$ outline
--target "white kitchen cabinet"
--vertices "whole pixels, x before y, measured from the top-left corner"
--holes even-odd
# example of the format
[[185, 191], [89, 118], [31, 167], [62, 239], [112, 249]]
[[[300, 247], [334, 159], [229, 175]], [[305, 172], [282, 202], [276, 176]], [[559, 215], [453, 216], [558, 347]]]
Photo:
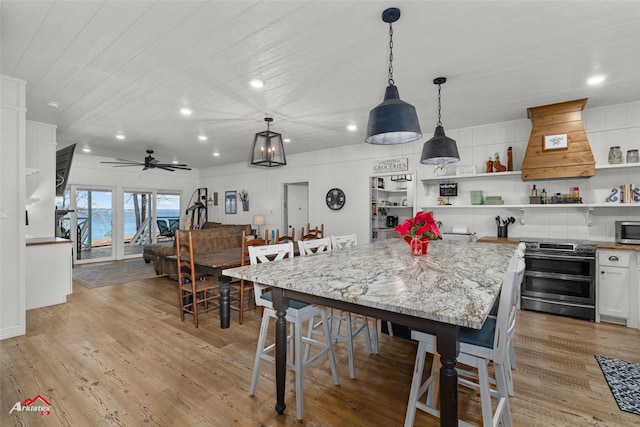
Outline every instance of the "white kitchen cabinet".
[[28, 310], [58, 304], [65, 303], [67, 296], [72, 293], [72, 241], [58, 238], [34, 238], [26, 240], [26, 259], [27, 263], [26, 282], [26, 309]]
[[633, 281], [636, 276], [635, 271], [630, 267], [635, 266], [635, 255], [633, 251], [619, 250], [598, 250], [598, 312], [602, 321], [610, 321], [616, 323], [622, 323], [628, 326], [637, 327], [637, 306], [630, 304], [637, 299], [638, 285]]

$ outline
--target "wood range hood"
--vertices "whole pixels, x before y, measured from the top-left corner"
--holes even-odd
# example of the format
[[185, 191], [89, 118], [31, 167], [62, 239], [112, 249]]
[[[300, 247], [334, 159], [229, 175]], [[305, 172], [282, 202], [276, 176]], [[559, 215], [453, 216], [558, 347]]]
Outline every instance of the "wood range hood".
[[528, 117], [532, 122], [532, 128], [527, 148], [524, 157], [521, 169], [522, 181], [561, 178], [590, 177], [595, 175], [595, 159], [592, 153], [582, 121], [581, 115], [587, 100], [587, 98], [543, 106], [528, 108]]

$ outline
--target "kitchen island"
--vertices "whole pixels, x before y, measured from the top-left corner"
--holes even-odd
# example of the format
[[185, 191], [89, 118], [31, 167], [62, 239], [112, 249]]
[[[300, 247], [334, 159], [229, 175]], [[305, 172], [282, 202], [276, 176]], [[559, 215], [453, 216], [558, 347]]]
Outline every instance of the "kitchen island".
[[[406, 325], [411, 328], [437, 335], [442, 364], [440, 388], [442, 414], [441, 425], [458, 425], [456, 360], [459, 353], [459, 327], [481, 328], [499, 292], [509, 260], [514, 252], [514, 246], [509, 244], [489, 244], [452, 241], [432, 241], [425, 256], [412, 256], [409, 246], [404, 241], [393, 239], [371, 244], [305, 257], [297, 257], [276, 262], [223, 270], [222, 275], [245, 279], [274, 287], [273, 300], [278, 316], [276, 327], [276, 410], [281, 414], [285, 408], [284, 398], [287, 324], [285, 316], [289, 298], [332, 307]], [[221, 277], [223, 292], [228, 292], [229, 277]]]

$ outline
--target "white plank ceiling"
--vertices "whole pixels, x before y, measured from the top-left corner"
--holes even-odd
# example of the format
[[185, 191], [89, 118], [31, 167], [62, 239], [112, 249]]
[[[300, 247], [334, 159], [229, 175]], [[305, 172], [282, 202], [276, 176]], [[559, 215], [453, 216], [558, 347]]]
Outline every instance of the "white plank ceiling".
[[[292, 140], [285, 147], [289, 154], [363, 143], [369, 111], [382, 100], [387, 81], [389, 27], [380, 19], [383, 9], [399, 6], [402, 18], [394, 25], [394, 77], [402, 99], [416, 106], [425, 140], [431, 136], [437, 120], [437, 88], [432, 82], [436, 76], [449, 78], [442, 88], [442, 120], [446, 130], [526, 117], [526, 108], [588, 97], [587, 108], [640, 100], [640, 1], [390, 1], [1, 1], [1, 74], [27, 80], [27, 119], [58, 125], [58, 148], [78, 142], [78, 149], [90, 148], [92, 155], [142, 160], [146, 149], [155, 149], [155, 157], [164, 163], [176, 160], [197, 168], [248, 160], [254, 133], [265, 130], [264, 116], [274, 117], [273, 130]], [[601, 86], [587, 86], [586, 79], [597, 73], [607, 77]], [[248, 85], [250, 78], [263, 79], [266, 85], [258, 91]], [[193, 108], [192, 117], [180, 116], [179, 107]], [[61, 104], [57, 110], [46, 105], [50, 99]], [[346, 125], [357, 124], [357, 132], [347, 132]], [[124, 141], [115, 140], [116, 133], [127, 135]], [[208, 141], [198, 141], [198, 135], [207, 135]]]

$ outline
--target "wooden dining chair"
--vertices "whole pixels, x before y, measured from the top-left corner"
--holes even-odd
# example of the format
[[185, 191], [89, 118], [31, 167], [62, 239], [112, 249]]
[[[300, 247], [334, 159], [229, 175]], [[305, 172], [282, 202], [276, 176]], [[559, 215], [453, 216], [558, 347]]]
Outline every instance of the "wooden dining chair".
[[280, 243], [293, 242], [295, 245], [295, 227], [291, 227], [291, 233], [290, 235], [286, 235], [280, 236], [280, 234], [279, 229], [276, 230], [276, 234], [275, 243]]
[[[293, 363], [287, 362], [286, 367], [295, 371], [296, 407], [296, 416], [300, 421], [303, 417], [303, 373], [305, 368], [325, 354], [329, 357], [330, 368], [335, 385], [339, 385], [339, 380], [333, 348], [331, 339], [327, 314], [323, 308], [295, 300], [290, 298], [285, 318], [291, 327], [291, 332], [286, 341], [293, 347]], [[275, 348], [275, 344], [266, 345], [266, 340], [269, 329], [269, 321], [277, 318], [273, 305], [272, 291], [268, 287], [254, 282], [254, 292], [256, 304], [263, 307], [263, 315], [256, 353], [249, 395], [255, 394], [263, 360], [276, 361], [272, 353]], [[263, 246], [249, 246], [250, 261], [252, 265], [294, 257], [294, 247], [292, 242]], [[325, 338], [323, 342], [314, 338], [316, 325], [322, 329], [321, 335]], [[308, 321], [308, 333], [303, 335], [303, 325]], [[310, 346], [320, 349], [311, 357]], [[322, 320], [315, 324], [316, 315]]]
[[192, 232], [177, 230], [175, 236], [179, 297], [179, 301], [181, 320], [184, 321], [185, 313], [193, 314], [195, 327], [198, 328], [198, 318], [200, 314], [218, 309], [219, 305], [220, 285], [215, 277], [204, 275], [199, 275], [196, 270], [194, 259]]
[[317, 233], [313, 230], [305, 234], [305, 229], [303, 226], [301, 229], [300, 237], [299, 241], [301, 241], [312, 240], [317, 239]]
[[[256, 308], [253, 298], [246, 299], [246, 294], [253, 295], [253, 287], [243, 279], [231, 282], [231, 286], [237, 286], [237, 298], [238, 304], [236, 305], [231, 304], [231, 310], [239, 310], [239, 324], [243, 325], [243, 315], [245, 311]], [[249, 240], [245, 230], [243, 231], [240, 255], [240, 265], [244, 266], [249, 264], [249, 253], [248, 248], [252, 246], [264, 245], [268, 245], [269, 243], [267, 239], [268, 231], [265, 229], [264, 238], [260, 239], [254, 238]]]
[[317, 227], [311, 227], [310, 223], [308, 223], [307, 226], [308, 233], [311, 234], [315, 235], [315, 238], [323, 238], [324, 236], [324, 224], [321, 224], [320, 227], [316, 226]]
[[[458, 364], [470, 366], [477, 369], [477, 373], [458, 368], [458, 381], [460, 385], [480, 390], [483, 426], [495, 426], [501, 422], [503, 426], [511, 426], [511, 421], [509, 405], [508, 381], [507, 377], [511, 375], [510, 369], [504, 365], [508, 362], [508, 348], [507, 329], [515, 315], [516, 307], [515, 294], [525, 270], [524, 260], [515, 255], [510, 261], [503, 283], [500, 295], [500, 302], [497, 318], [487, 318], [481, 330], [460, 328], [460, 352], [458, 358]], [[411, 338], [418, 341], [418, 346], [404, 427], [413, 427], [416, 408], [439, 417], [439, 410], [435, 407], [438, 400], [438, 390], [435, 384], [440, 372], [440, 359], [438, 354], [435, 335], [412, 330]], [[423, 383], [422, 378], [427, 353], [433, 354], [433, 358], [430, 376]], [[488, 365], [491, 361], [495, 365], [495, 378], [489, 378]], [[498, 399], [495, 412], [492, 408], [491, 397]], [[426, 398], [424, 402], [420, 400], [426, 391]], [[491, 390], [491, 382], [497, 387]], [[468, 425], [462, 421], [459, 425]]]

